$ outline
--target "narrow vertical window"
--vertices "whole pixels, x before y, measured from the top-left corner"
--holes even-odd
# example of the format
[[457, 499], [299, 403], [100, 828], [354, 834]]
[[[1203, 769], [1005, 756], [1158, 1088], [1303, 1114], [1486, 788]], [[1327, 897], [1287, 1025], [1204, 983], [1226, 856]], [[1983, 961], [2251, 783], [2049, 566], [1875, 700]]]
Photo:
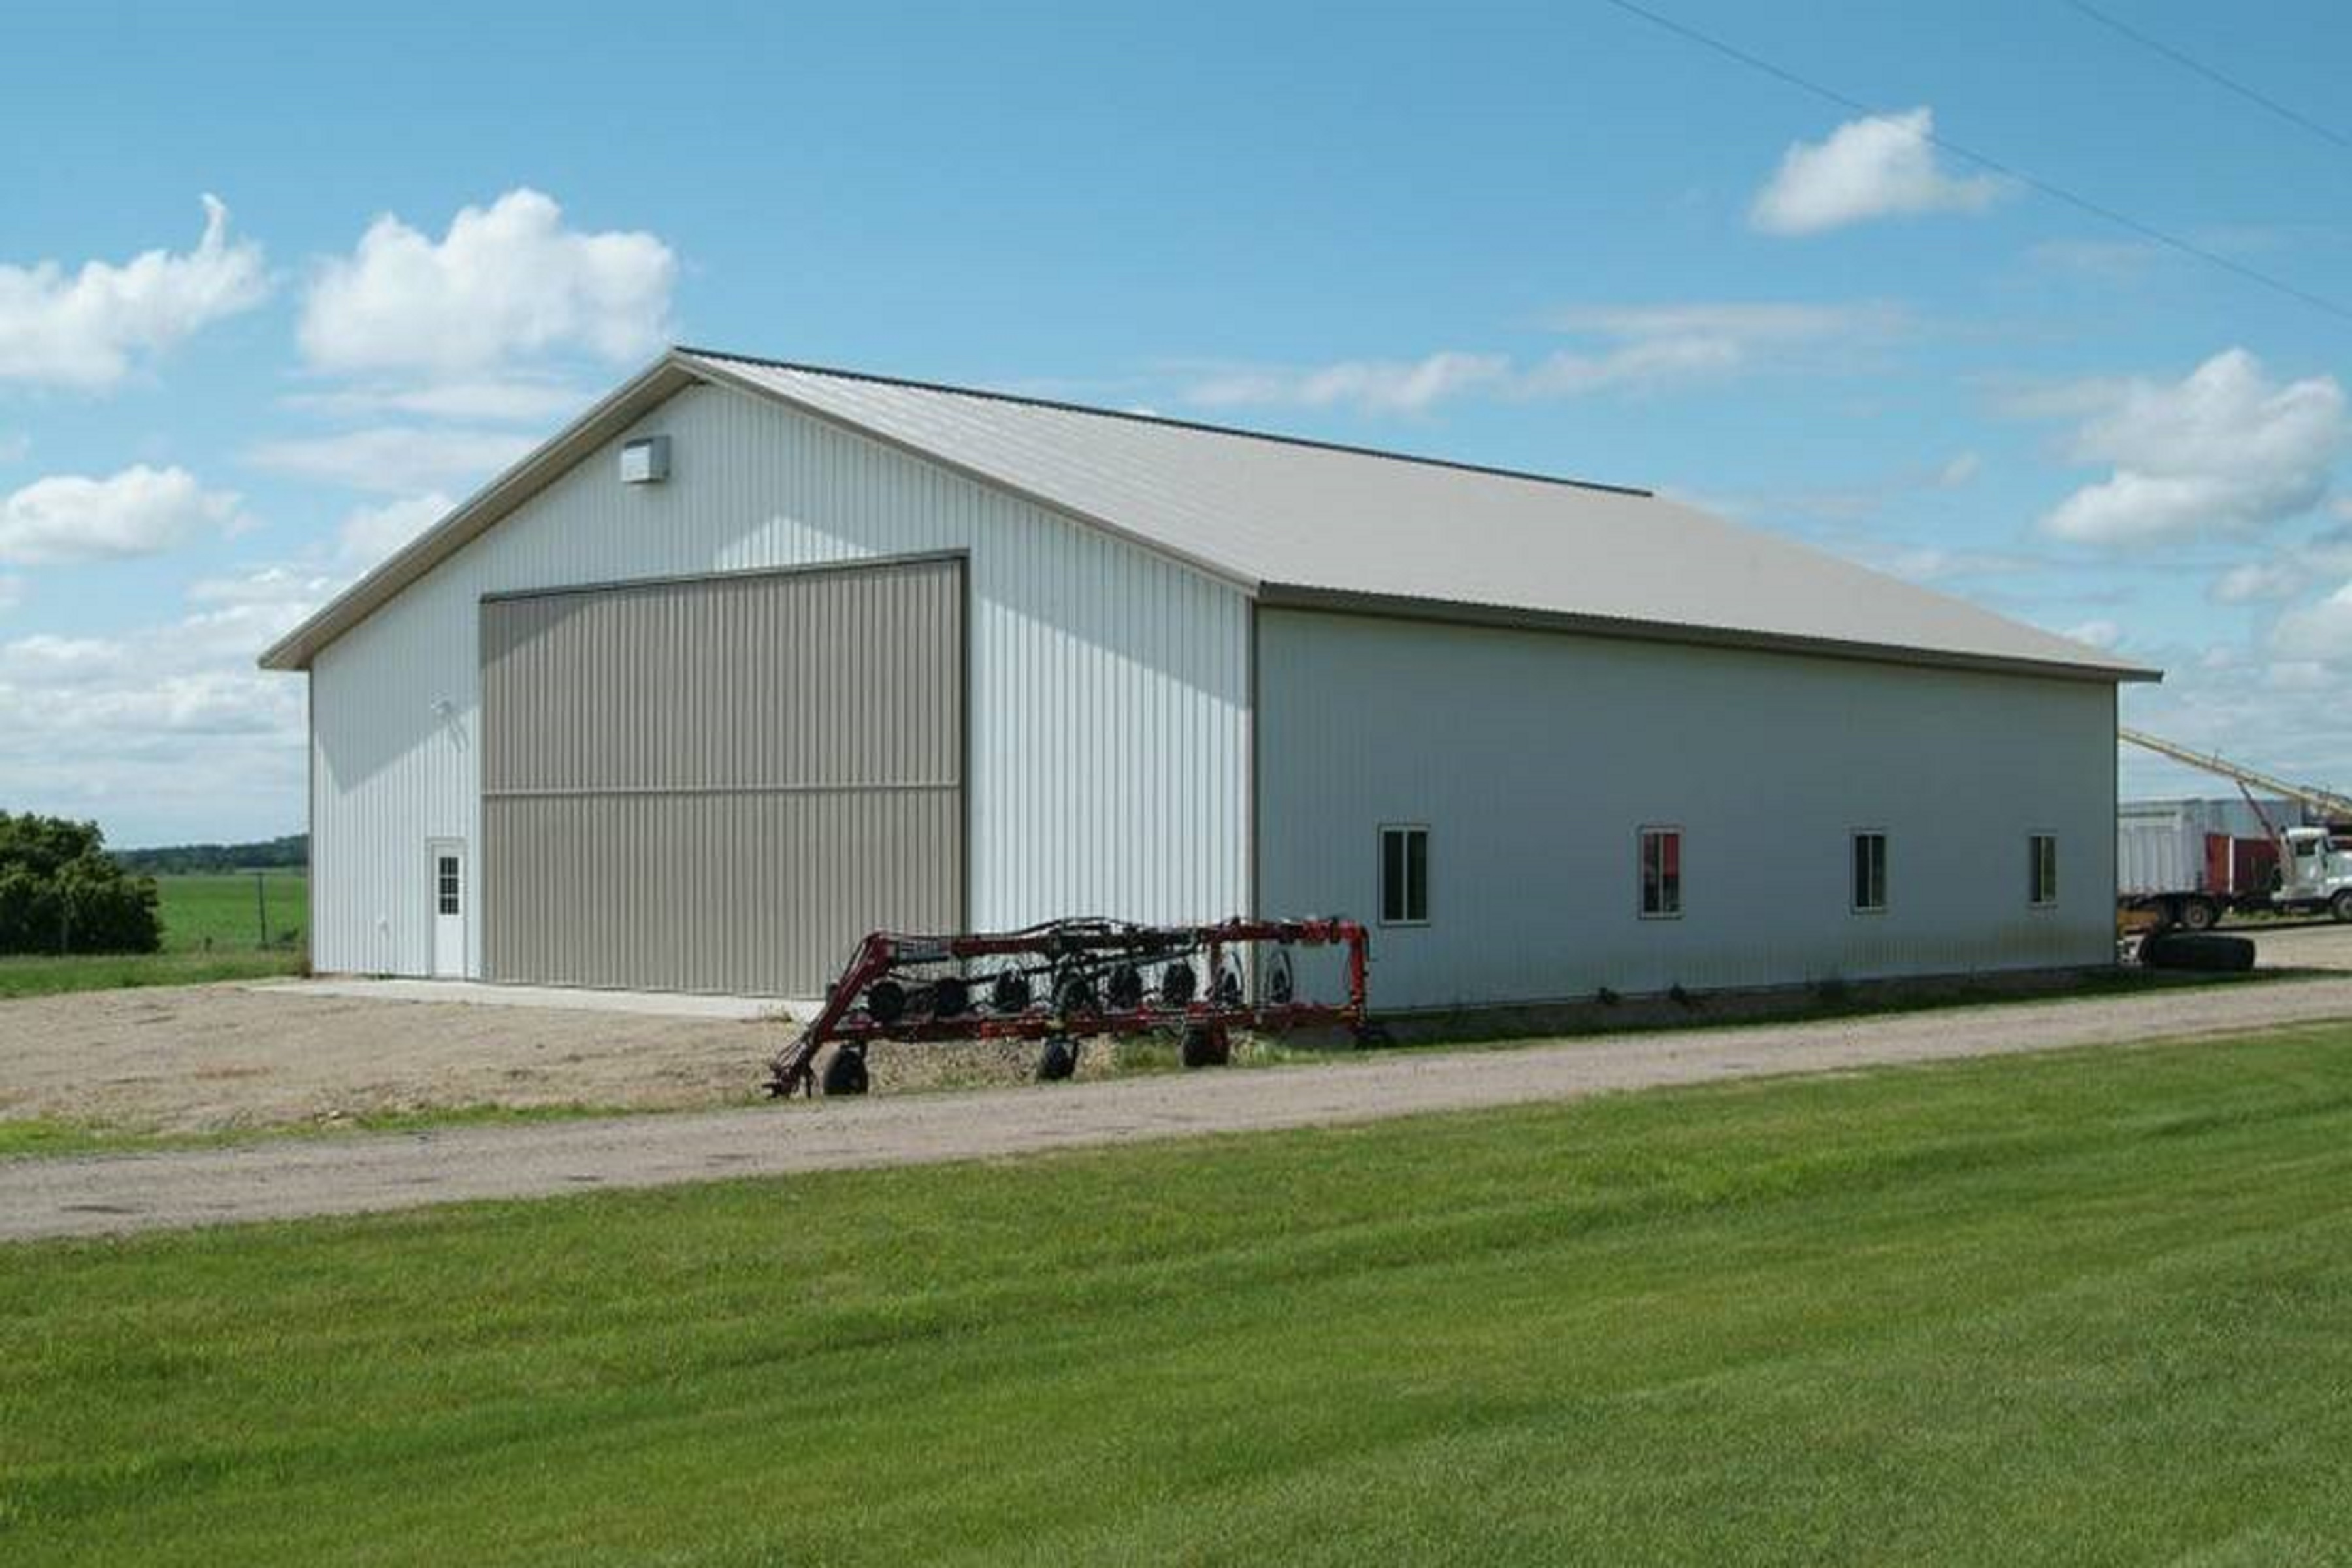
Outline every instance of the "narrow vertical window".
[[436, 858], [437, 910], [439, 914], [453, 916], [460, 913], [460, 881], [459, 860], [455, 857], [444, 856]]
[[1858, 912], [1882, 911], [1886, 908], [1887, 884], [1887, 841], [1884, 831], [1856, 832], [1853, 837], [1853, 909]]
[[1428, 828], [1418, 826], [1399, 826], [1381, 828], [1381, 920], [1387, 924], [1424, 924], [1429, 919], [1428, 871]]
[[2057, 841], [2054, 835], [2036, 834], [2030, 837], [2030, 903], [2036, 907], [2047, 907], [2057, 903]]
[[1640, 914], [1644, 918], [1676, 918], [1682, 913], [1681, 831], [1675, 828], [1644, 827], [1639, 833]]

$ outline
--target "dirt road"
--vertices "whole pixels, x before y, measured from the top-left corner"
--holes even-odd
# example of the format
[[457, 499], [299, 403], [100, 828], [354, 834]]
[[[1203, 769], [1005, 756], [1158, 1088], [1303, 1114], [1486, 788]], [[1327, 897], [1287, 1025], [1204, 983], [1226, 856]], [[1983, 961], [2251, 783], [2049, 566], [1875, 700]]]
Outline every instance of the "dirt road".
[[525, 1196], [839, 1168], [959, 1160], [1202, 1133], [1360, 1121], [1405, 1114], [1563, 1099], [1654, 1086], [2225, 1033], [2285, 1023], [2352, 1018], [2352, 978], [2323, 978], [1827, 1022], [1614, 1037], [1490, 1051], [1396, 1053], [1301, 1066], [984, 1091], [398, 1134], [269, 1140], [239, 1149], [92, 1158], [0, 1160], [0, 1241], [397, 1208], [457, 1200]]

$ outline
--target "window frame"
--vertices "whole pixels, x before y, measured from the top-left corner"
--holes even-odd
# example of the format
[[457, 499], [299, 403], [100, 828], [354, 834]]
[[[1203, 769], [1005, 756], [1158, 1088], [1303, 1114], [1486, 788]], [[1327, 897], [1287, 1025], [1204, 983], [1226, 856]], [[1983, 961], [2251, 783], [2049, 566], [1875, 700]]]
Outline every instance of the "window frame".
[[[1678, 824], [1655, 823], [1638, 826], [1636, 836], [1636, 918], [1645, 921], [1675, 921], [1682, 919], [1685, 913], [1683, 858], [1685, 829]], [[1671, 906], [1653, 910], [1648, 907], [1650, 888], [1649, 881], [1648, 847], [1653, 839], [1662, 840], [1672, 837], [1675, 848]], [[1662, 858], [1659, 879], [1661, 894], [1666, 893], [1666, 871]]]
[[[1376, 833], [1378, 925], [1384, 927], [1425, 927], [1431, 924], [1432, 900], [1430, 884], [1431, 829], [1427, 822], [1395, 821], [1380, 823]], [[1399, 907], [1402, 912], [1396, 918], [1390, 918], [1389, 884], [1389, 846], [1391, 834], [1403, 837]], [[1412, 914], [1413, 871], [1412, 847], [1413, 835], [1419, 835], [1421, 852], [1419, 884], [1420, 914]]]
[[[2036, 910], [2054, 909], [2059, 903], [2058, 836], [2053, 832], [2035, 831], [2029, 834], [2029, 908]], [[2044, 846], [2047, 849], [2047, 882], [2044, 886]]]
[[[1889, 863], [1891, 837], [1884, 827], [1855, 827], [1850, 831], [1847, 878], [1851, 913], [1857, 915], [1876, 915], [1887, 913], [1891, 904]], [[1858, 896], [1864, 891], [1861, 858], [1863, 843], [1874, 839], [1877, 844], [1874, 883], [1877, 900], [1875, 903], [1863, 903]]]
[[436, 850], [435, 854], [435, 910], [437, 917], [461, 917], [463, 913], [463, 857], [449, 850]]

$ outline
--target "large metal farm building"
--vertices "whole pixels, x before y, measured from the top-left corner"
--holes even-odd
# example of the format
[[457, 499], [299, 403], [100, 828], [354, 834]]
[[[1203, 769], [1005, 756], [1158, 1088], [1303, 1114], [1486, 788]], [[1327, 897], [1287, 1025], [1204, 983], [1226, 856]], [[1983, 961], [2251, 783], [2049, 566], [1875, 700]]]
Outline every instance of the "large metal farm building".
[[1372, 923], [1375, 1005], [1403, 1008], [2111, 962], [2114, 943], [2116, 683], [2149, 673], [1982, 610], [1644, 493], [940, 387], [677, 350], [330, 605], [264, 658], [310, 676], [314, 963], [320, 970], [809, 997], [864, 931], [1007, 928], [1068, 914], [1179, 922], [1235, 914], [1350, 914]]

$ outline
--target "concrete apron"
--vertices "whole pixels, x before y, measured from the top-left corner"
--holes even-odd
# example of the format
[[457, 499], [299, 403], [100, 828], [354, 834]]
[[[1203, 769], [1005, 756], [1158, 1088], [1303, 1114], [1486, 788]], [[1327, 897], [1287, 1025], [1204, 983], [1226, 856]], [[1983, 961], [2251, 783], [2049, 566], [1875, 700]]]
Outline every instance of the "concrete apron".
[[399, 978], [333, 977], [253, 984], [245, 988], [256, 994], [395, 1002], [428, 1002], [707, 1019], [753, 1021], [784, 1016], [805, 1020], [820, 1004], [766, 998], [494, 984], [475, 981]]

